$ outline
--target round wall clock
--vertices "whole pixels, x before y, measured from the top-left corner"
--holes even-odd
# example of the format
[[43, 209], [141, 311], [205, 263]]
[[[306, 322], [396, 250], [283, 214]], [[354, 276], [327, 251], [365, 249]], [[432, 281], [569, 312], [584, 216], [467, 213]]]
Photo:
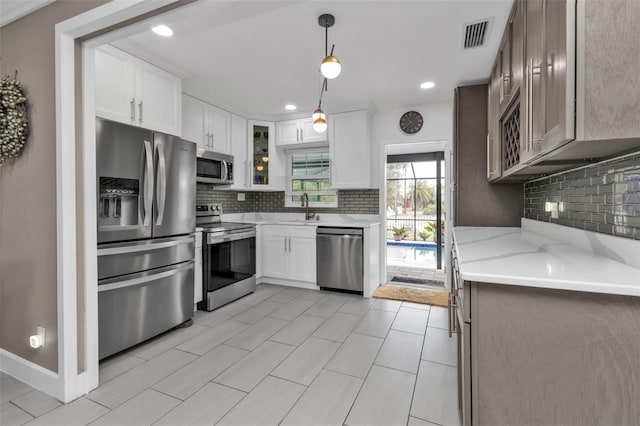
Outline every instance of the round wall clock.
[[422, 115], [418, 112], [414, 111], [408, 111], [401, 116], [399, 124], [402, 131], [408, 134], [414, 134], [420, 131], [423, 125], [423, 119]]

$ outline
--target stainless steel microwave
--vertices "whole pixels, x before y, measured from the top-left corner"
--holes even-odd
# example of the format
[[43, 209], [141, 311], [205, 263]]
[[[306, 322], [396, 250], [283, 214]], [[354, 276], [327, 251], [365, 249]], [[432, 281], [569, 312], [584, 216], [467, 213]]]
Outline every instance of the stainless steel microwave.
[[233, 184], [233, 166], [234, 158], [230, 155], [198, 149], [197, 156], [197, 164], [196, 181], [206, 183], [222, 185], [229, 185]]

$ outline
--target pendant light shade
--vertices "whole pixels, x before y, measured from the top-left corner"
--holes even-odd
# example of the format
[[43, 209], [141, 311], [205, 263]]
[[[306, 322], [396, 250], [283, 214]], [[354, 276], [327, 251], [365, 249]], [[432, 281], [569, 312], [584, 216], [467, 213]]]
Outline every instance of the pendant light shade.
[[328, 79], [333, 79], [339, 76], [341, 69], [341, 65], [337, 57], [333, 56], [334, 55], [329, 55], [322, 60], [320, 69], [323, 76]]
[[327, 123], [325, 119], [323, 118], [317, 118], [315, 121], [314, 119], [313, 128], [317, 133], [324, 133], [327, 129]]
[[319, 108], [312, 112], [312, 119], [314, 122], [319, 118], [321, 118], [325, 120], [326, 122], [326, 116], [323, 110]]

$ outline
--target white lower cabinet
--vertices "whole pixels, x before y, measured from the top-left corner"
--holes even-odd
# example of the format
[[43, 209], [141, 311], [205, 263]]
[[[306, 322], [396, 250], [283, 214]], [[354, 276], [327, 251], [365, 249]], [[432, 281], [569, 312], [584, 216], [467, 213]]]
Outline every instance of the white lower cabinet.
[[307, 282], [316, 282], [316, 226], [294, 226], [264, 225], [262, 243], [263, 275], [267, 277]]
[[194, 293], [194, 305], [203, 300], [203, 267], [202, 246], [203, 236], [202, 232], [195, 232], [195, 250]]

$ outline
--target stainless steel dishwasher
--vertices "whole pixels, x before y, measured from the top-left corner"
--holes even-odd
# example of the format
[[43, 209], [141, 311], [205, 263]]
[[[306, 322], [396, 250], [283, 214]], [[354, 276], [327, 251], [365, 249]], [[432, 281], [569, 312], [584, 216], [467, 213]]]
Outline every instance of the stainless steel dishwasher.
[[318, 227], [316, 243], [317, 253], [317, 285], [322, 288], [342, 290], [362, 294], [363, 290], [363, 228], [346, 228]]

